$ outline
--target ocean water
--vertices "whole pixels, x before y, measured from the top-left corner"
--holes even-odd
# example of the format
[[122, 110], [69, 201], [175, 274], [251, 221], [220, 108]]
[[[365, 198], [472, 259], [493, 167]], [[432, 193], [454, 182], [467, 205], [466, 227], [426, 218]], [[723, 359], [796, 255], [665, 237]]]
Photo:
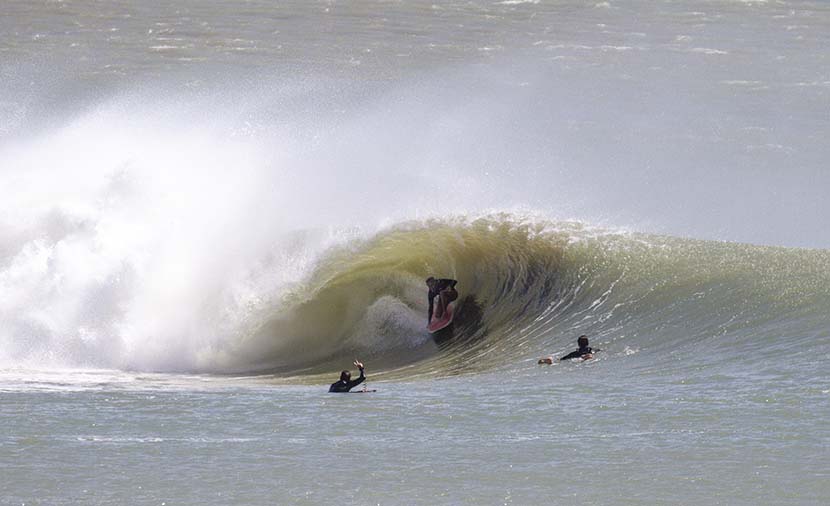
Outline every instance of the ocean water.
[[[332, 504], [823, 505], [830, 501], [830, 231], [827, 227], [830, 147], [830, 6], [820, 1], [497, 1], [483, 2], [2, 1], [0, 9], [0, 505]], [[433, 337], [426, 332], [426, 276], [458, 278], [456, 320], [449, 330]], [[365, 362], [370, 394], [329, 395], [327, 387], [357, 357]], [[537, 365], [539, 357], [565, 355], [582, 333], [600, 350], [593, 360]]]

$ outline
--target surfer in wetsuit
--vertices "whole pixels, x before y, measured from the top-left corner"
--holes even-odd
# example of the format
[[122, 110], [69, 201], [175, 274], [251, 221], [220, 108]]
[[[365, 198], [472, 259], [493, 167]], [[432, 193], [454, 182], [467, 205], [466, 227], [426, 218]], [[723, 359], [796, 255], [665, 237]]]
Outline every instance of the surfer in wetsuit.
[[[589, 346], [589, 341], [586, 335], [583, 335], [578, 338], [577, 343], [579, 348], [576, 350], [558, 359], [561, 361], [579, 358], [586, 360], [593, 357], [593, 353], [601, 350], [597, 349], [593, 349]], [[554, 358], [549, 356], [538, 360], [538, 364], [553, 364]]]
[[345, 393], [350, 391], [354, 387], [365, 381], [364, 366], [360, 361], [356, 360], [352, 363], [359, 368], [360, 374], [359, 378], [352, 380], [350, 371], [344, 369], [341, 373], [340, 380], [330, 385], [329, 392], [340, 393]]
[[579, 348], [576, 350], [564, 356], [559, 359], [560, 361], [573, 359], [578, 358], [587, 359], [592, 358], [592, 354], [601, 350], [597, 349], [595, 350], [588, 346], [589, 341], [586, 335], [583, 335], [578, 338], [577, 343]]
[[[428, 323], [432, 322], [433, 312], [436, 318], [441, 318], [449, 303], [458, 298], [458, 293], [455, 288], [458, 280], [448, 279], [436, 279], [433, 277], [426, 278], [426, 283], [429, 288], [428, 301], [429, 299]], [[434, 299], [438, 296], [438, 304], [434, 308]]]

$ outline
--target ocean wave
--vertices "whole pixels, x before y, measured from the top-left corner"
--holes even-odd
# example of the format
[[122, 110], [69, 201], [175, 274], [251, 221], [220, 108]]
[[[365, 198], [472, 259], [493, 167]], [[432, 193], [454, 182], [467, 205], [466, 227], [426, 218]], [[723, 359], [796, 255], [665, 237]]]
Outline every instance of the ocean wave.
[[[404, 221], [372, 234], [330, 232], [298, 231], [276, 251], [270, 249], [233, 284], [214, 284], [219, 292], [205, 295], [203, 307], [157, 308], [160, 317], [172, 310], [197, 323], [160, 334], [171, 353], [160, 354], [161, 362], [135, 362], [125, 353], [145, 346], [151, 351], [161, 345], [136, 330], [123, 306], [140, 297], [130, 291], [144, 286], [141, 282], [119, 283], [118, 305], [92, 300], [96, 312], [81, 313], [65, 327], [27, 327], [27, 345], [15, 333], [2, 335], [15, 354], [5, 356], [12, 367], [41, 367], [62, 358], [61, 367], [96, 365], [120, 369], [235, 374], [313, 375], [341, 368], [345, 358], [360, 357], [385, 377], [447, 375], [483, 371], [503, 362], [517, 363], [571, 348], [577, 335], [585, 334], [610, 357], [647, 356], [688, 352], [704, 355], [717, 348], [719, 357], [766, 356], [828, 340], [827, 321], [830, 305], [830, 252], [704, 241], [600, 229], [583, 223], [506, 214]], [[426, 332], [427, 291], [424, 279], [429, 276], [457, 278], [459, 294], [454, 325], [436, 336]], [[11, 288], [18, 263], [10, 262], [0, 278]], [[6, 313], [6, 328], [19, 331], [25, 320]], [[94, 321], [84, 321], [85, 316], [106, 322], [101, 332], [93, 335]], [[147, 328], [164, 332], [162, 319]], [[294, 272], [291, 277], [273, 275], [273, 270]], [[209, 330], [211, 339], [200, 339]]]
[[[484, 370], [506, 360], [518, 361], [543, 352], [572, 346], [577, 334], [587, 334], [613, 354], [662, 353], [713, 345], [726, 350], [751, 346], [753, 355], [797, 344], [826, 333], [830, 256], [827, 252], [722, 243], [599, 230], [576, 222], [525, 221], [509, 214], [483, 218], [403, 223], [364, 241], [328, 251], [310, 277], [285, 294], [279, 309], [267, 308], [255, 330], [238, 342], [224, 364], [250, 371], [298, 371], [309, 373], [333, 369], [346, 356], [358, 355], [392, 372], [404, 367], [405, 374], [443, 374]], [[459, 297], [455, 323], [448, 332], [433, 337], [426, 332], [426, 276], [458, 278]]]

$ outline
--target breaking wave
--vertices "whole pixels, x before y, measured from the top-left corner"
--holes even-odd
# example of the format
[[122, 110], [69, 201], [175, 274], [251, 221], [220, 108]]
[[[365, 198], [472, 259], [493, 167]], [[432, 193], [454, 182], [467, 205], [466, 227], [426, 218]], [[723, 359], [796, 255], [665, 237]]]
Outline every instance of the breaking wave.
[[[130, 310], [118, 307], [138, 300], [123, 280], [112, 280], [88, 301], [90, 311], [77, 313], [69, 328], [37, 324], [38, 313], [3, 314], [6, 364], [96, 366], [135, 369], [237, 373], [311, 373], [335, 369], [345, 356], [359, 356], [392, 375], [403, 367], [406, 373], [452, 374], [486, 369], [505, 360], [517, 361], [569, 347], [577, 334], [587, 334], [612, 355], [644, 351], [657, 354], [717, 347], [725, 357], [749, 352], [754, 357], [787, 349], [803, 349], [828, 340], [827, 321], [830, 280], [830, 255], [826, 252], [711, 242], [608, 231], [573, 222], [553, 222], [502, 214], [482, 217], [403, 222], [369, 236], [342, 236], [332, 245], [331, 232], [312, 231], [294, 232], [279, 251], [270, 251], [236, 280], [248, 280], [202, 299], [202, 306], [177, 308], [172, 314], [199, 315], [198, 325], [176, 326], [159, 342], [151, 332], [140, 336], [130, 324]], [[429, 275], [458, 278], [460, 295], [454, 326], [435, 337], [426, 333], [426, 279]], [[267, 286], [265, 273], [303, 260], [308, 264], [304, 275], [291, 282]], [[19, 267], [14, 261], [2, 271], [7, 290]], [[65, 245], [55, 244], [44, 260], [48, 265]], [[147, 354], [162, 347], [168, 354]], [[159, 308], [158, 323], [168, 316]]]
[[[542, 179], [540, 137], [503, 136], [514, 117], [500, 110], [488, 115], [495, 123], [477, 120], [478, 102], [435, 116], [432, 111], [448, 109], [390, 96], [311, 93], [298, 85], [231, 101], [223, 90], [158, 101], [152, 90], [115, 97], [50, 125], [20, 123], [19, 135], [0, 138], [0, 186], [6, 190], [0, 208], [0, 368], [106, 368], [135, 371], [304, 374], [340, 369], [345, 356], [357, 355], [388, 374], [449, 374], [484, 370], [506, 360], [514, 363], [569, 349], [579, 333], [614, 354], [717, 353], [713, 359], [733, 360], [827, 345], [830, 292], [830, 252], [770, 247], [632, 233], [554, 217], [552, 189], [560, 187], [554, 174]], [[426, 332], [426, 276], [458, 278], [460, 296], [453, 328], [435, 337]], [[436, 194], [453, 196], [436, 207]], [[536, 153], [514, 161], [509, 153]]]
[[[265, 316], [254, 332], [240, 343], [234, 360], [258, 369], [291, 369], [300, 366], [326, 369], [328, 360], [356, 354], [389, 368], [416, 363], [405, 372], [446, 373], [483, 370], [506, 361], [515, 361], [572, 346], [576, 335], [585, 333], [613, 353], [632, 353], [642, 350], [654, 354], [717, 349], [725, 361], [747, 354], [751, 358], [826, 344], [830, 255], [825, 252], [721, 243], [603, 231], [568, 222], [530, 222], [506, 215], [469, 220], [404, 223], [369, 239], [327, 253], [309, 279], [290, 291], [279, 311]], [[443, 335], [430, 336], [424, 331], [426, 308], [424, 278], [430, 275], [457, 278], [460, 292], [455, 325]]]

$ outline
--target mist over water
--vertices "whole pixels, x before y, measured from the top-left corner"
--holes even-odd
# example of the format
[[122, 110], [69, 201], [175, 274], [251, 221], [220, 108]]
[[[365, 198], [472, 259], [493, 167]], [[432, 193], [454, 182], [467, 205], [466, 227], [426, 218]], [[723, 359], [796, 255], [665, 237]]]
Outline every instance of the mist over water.
[[[216, 3], [182, 2], [171, 5], [114, 3], [93, 12], [81, 2], [30, 10], [25, 2], [11, 2], [6, 23], [11, 34], [3, 59], [5, 136], [30, 138], [102, 107], [119, 108], [125, 122], [162, 119], [173, 133], [207, 123], [218, 138], [245, 135], [269, 154], [278, 151], [310, 164], [296, 185], [325, 185], [332, 171], [348, 172], [357, 193], [372, 195], [380, 204], [368, 220], [386, 218], [390, 210], [415, 198], [401, 191], [411, 183], [435, 186], [437, 175], [463, 214], [471, 201], [479, 207], [528, 206], [552, 215], [675, 235], [791, 246], [826, 247], [830, 239], [821, 226], [827, 185], [826, 108], [830, 75], [825, 57], [827, 10], [823, 3], [711, 2], [704, 4], [660, 3], [648, 8], [637, 3], [501, 2], [437, 6], [428, 4], [339, 6], [312, 2], [287, 3], [277, 7], [255, 2], [231, 13]], [[354, 202], [334, 202], [335, 216], [359, 214]], [[291, 147], [271, 137], [275, 130], [295, 134]], [[355, 178], [372, 175], [370, 187]]]

